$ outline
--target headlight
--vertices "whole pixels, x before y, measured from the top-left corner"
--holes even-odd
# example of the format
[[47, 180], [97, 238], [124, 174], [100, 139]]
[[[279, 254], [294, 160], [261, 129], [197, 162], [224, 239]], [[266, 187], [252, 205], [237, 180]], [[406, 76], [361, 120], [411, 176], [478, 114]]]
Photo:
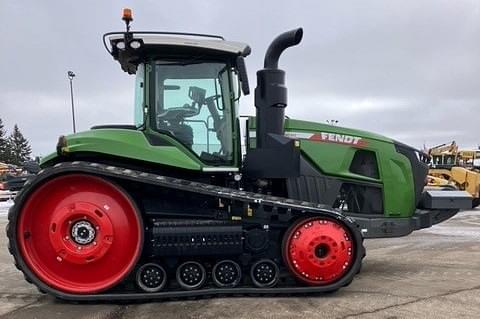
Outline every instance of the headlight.
[[129, 43], [131, 44], [129, 44], [132, 49], [136, 49], [140, 48], [141, 44], [140, 41], [134, 40]]
[[121, 50], [125, 49], [125, 43], [122, 41], [120, 41], [115, 44], [116, 48]]

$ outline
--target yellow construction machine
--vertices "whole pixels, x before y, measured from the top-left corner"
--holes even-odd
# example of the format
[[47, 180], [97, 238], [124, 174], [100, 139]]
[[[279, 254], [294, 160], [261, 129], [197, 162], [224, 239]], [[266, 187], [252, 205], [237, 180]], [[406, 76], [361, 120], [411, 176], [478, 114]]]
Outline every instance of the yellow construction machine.
[[480, 205], [480, 149], [476, 150], [460, 150], [455, 141], [439, 145], [429, 149], [428, 153], [431, 157], [428, 181], [428, 186], [446, 189], [450, 189], [454, 188], [466, 191], [472, 195], [473, 199], [473, 207]]

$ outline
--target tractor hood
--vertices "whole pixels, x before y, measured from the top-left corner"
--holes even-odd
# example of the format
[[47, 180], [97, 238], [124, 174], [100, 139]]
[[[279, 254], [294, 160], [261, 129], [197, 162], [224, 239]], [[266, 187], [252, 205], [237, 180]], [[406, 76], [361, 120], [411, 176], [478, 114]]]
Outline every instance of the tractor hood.
[[[321, 169], [332, 174], [341, 171], [341, 164], [335, 164], [335, 158], [349, 159], [357, 149], [363, 149], [381, 154], [379, 157], [379, 165], [384, 171], [384, 175], [386, 171], [397, 170], [404, 170], [405, 174], [399, 174], [399, 176], [410, 174], [413, 182], [414, 196], [416, 206], [420, 203], [428, 169], [429, 156], [421, 151], [399, 142], [381, 135], [365, 131], [340, 127], [331, 125], [290, 119], [285, 122], [285, 135], [292, 138], [313, 142], [303, 146], [302, 149], [306, 155], [310, 157]], [[322, 161], [317, 159], [328, 157], [326, 154], [335, 154], [335, 152], [341, 152], [332, 158], [333, 163], [327, 163], [330, 161]], [[344, 177], [348, 176], [350, 172], [344, 172]], [[395, 177], [391, 180], [398, 180], [399, 177]], [[384, 179], [383, 184], [389, 183]], [[343, 147], [334, 147], [335, 145]]]
[[[367, 146], [369, 140], [372, 141], [393, 144], [393, 143], [402, 144], [382, 135], [366, 131], [336, 126], [327, 124], [287, 118], [285, 121], [285, 135], [292, 138], [316, 141], [321, 142], [330, 142], [342, 144], [350, 144], [353, 146]], [[256, 138], [256, 117], [250, 117], [249, 124], [249, 138]]]

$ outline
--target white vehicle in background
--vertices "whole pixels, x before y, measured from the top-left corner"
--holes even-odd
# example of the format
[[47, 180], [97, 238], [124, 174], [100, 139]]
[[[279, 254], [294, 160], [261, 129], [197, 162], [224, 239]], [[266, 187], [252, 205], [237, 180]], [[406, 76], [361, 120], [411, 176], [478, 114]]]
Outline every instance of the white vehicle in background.
[[10, 164], [0, 163], [0, 202], [9, 200], [13, 200], [16, 195], [22, 188], [27, 179], [37, 173], [40, 169], [37, 162], [31, 161], [27, 161], [20, 167]]
[[8, 175], [3, 177], [3, 180], [0, 180], [0, 201], [12, 200], [16, 197], [17, 192], [21, 190], [24, 184], [31, 175], [32, 174], [23, 174], [25, 175], [12, 176]]
[[9, 200], [13, 200], [14, 197], [16, 193], [11, 190], [10, 189], [8, 182], [8, 175], [16, 175], [17, 171], [16, 170], [16, 166], [0, 162], [0, 202], [4, 202]]
[[473, 166], [476, 168], [480, 168], [480, 150], [476, 150], [475, 153], [475, 158], [473, 160]]

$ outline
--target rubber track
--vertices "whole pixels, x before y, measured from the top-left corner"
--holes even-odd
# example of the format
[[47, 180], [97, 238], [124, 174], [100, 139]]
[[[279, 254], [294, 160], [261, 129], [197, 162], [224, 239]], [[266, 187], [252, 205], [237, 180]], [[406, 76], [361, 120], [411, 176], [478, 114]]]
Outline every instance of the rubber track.
[[[181, 299], [213, 296], [268, 295], [281, 295], [321, 293], [331, 292], [350, 284], [356, 274], [360, 271], [362, 260], [365, 255], [362, 236], [354, 220], [325, 205], [260, 194], [175, 178], [109, 165], [82, 161], [60, 163], [42, 170], [32, 179], [27, 181], [15, 199], [15, 204], [10, 208], [8, 216], [7, 233], [9, 241], [9, 251], [15, 259], [15, 265], [24, 275], [27, 281], [37, 286], [40, 291], [51, 294], [60, 299], [85, 302], [92, 301], [143, 301], [165, 299]], [[190, 291], [168, 291], [153, 293], [136, 292], [132, 293], [114, 293], [108, 292], [97, 294], [76, 294], [64, 293], [46, 285], [42, 282], [31, 272], [21, 256], [16, 243], [16, 221], [24, 201], [33, 190], [40, 184], [53, 177], [68, 173], [83, 173], [126, 180], [205, 195], [257, 205], [261, 205], [284, 209], [295, 215], [300, 215], [304, 214], [325, 216], [336, 219], [349, 228], [356, 246], [356, 258], [351, 268], [343, 278], [332, 284], [314, 287], [305, 286], [264, 288], [248, 287], [222, 288], [207, 288]]]

